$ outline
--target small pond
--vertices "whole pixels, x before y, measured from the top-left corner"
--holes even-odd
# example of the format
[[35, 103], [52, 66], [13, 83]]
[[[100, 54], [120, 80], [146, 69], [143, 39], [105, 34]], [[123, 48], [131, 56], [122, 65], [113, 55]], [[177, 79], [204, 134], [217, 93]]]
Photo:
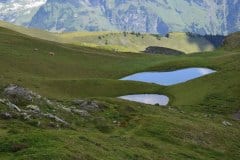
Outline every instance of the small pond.
[[188, 68], [186, 69], [182, 69], [174, 71], [164, 72], [144, 72], [138, 73], [125, 77], [119, 80], [141, 81], [139, 82], [142, 82], [153, 83], [161, 85], [168, 86], [177, 84], [181, 83], [198, 78], [212, 73], [216, 72], [216, 71], [206, 68]]
[[168, 97], [164, 95], [152, 94], [137, 94], [135, 95], [129, 95], [118, 97], [118, 98], [131, 101], [138, 102], [146, 104], [154, 105], [158, 104], [162, 106], [166, 106], [168, 104], [169, 100], [169, 98]]

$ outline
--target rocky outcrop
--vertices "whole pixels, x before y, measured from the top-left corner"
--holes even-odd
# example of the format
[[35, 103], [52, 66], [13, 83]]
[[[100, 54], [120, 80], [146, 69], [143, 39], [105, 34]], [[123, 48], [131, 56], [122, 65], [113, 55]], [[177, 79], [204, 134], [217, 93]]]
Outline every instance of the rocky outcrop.
[[223, 121], [222, 124], [225, 126], [232, 126], [232, 124], [231, 123], [227, 121]]
[[0, 101], [1, 103], [6, 105], [11, 109], [15, 110], [19, 112], [21, 112], [21, 109], [16, 105], [11, 102], [7, 99], [0, 99]]
[[[55, 127], [66, 126], [70, 126], [71, 123], [64, 119], [64, 117], [72, 116], [73, 115], [77, 116], [81, 116], [82, 118], [91, 116], [90, 112], [91, 113], [99, 111], [104, 106], [97, 101], [85, 100], [81, 100], [79, 99], [65, 105], [63, 103], [55, 101], [51, 101], [45, 97], [42, 96], [30, 90], [20, 86], [12, 84], [4, 88], [2, 94], [5, 98], [0, 98], [0, 103], [6, 106], [6, 108], [2, 113], [0, 109], [0, 118], [7, 120], [14, 118], [19, 118], [29, 122], [38, 120], [36, 126], [44, 125], [40, 122], [46, 119], [48, 126]], [[58, 115], [66, 115], [63, 117]], [[7, 108], [7, 113], [6, 111]]]
[[88, 111], [94, 111], [99, 109], [100, 108], [96, 102], [92, 101], [85, 101], [80, 105], [80, 109], [81, 108]]
[[3, 95], [7, 97], [10, 101], [16, 104], [21, 104], [32, 103], [33, 101], [40, 100], [42, 97], [39, 95], [33, 92], [32, 91], [22, 87], [18, 86], [14, 84], [12, 84], [8, 86], [4, 89]]
[[80, 115], [85, 117], [90, 115], [88, 111], [84, 110], [76, 109], [72, 109], [72, 112]]
[[105, 107], [104, 104], [100, 103], [96, 101], [84, 100], [78, 100], [80, 99], [76, 100], [73, 101], [73, 105], [80, 109], [88, 111], [92, 112], [90, 111], [97, 111]]
[[30, 105], [26, 106], [26, 108], [31, 110], [32, 111], [37, 113], [40, 112], [40, 108], [38, 106], [34, 105]]
[[42, 114], [44, 117], [52, 119], [56, 121], [57, 122], [61, 123], [65, 125], [69, 125], [69, 123], [62, 119], [57, 116], [50, 113], [45, 113], [47, 114]]

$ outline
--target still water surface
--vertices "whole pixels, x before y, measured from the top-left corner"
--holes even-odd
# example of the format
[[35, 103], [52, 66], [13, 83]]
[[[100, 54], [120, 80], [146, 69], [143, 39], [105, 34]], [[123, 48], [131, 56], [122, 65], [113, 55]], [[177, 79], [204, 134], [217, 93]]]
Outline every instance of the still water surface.
[[174, 71], [166, 72], [143, 72], [130, 75], [119, 80], [141, 81], [139, 82], [142, 82], [153, 83], [161, 85], [168, 86], [177, 84], [181, 83], [198, 78], [212, 73], [216, 72], [216, 71], [206, 68], [189, 68], [185, 69], [182, 69]]

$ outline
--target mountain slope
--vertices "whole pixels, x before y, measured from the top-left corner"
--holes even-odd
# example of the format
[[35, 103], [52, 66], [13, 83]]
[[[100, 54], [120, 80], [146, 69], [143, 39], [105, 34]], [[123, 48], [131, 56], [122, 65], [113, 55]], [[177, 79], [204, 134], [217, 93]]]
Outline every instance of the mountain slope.
[[46, 3], [46, 0], [1, 0], [0, 3], [0, 19], [3, 20], [11, 22], [14, 22], [15, 24], [19, 24], [27, 26], [29, 22], [30, 22], [32, 18], [36, 13], [38, 11], [39, 7], [45, 3]]
[[102, 31], [109, 30], [114, 31], [118, 30], [155, 33], [165, 34], [172, 31], [189, 32], [200, 34], [226, 34], [238, 31], [240, 30], [240, 1], [236, 0], [208, 1], [210, 0], [183, 0], [179, 1], [171, 0], [152, 0], [147, 1], [143, 0], [133, 1], [123, 0], [125, 1], [109, 0], [73, 0], [69, 1], [65, 0], [42, 0], [38, 1], [34, 0], [2, 0], [0, 3], [0, 19], [18, 24], [57, 32], [68, 31]]
[[240, 32], [235, 32], [237, 33], [233, 33], [228, 36], [225, 38], [223, 44], [224, 42], [224, 47], [229, 50], [240, 50]]
[[220, 1], [198, 0], [183, 0], [179, 1], [171, 0], [153, 0], [149, 1], [143, 0], [134, 1], [98, 0], [89, 0], [81, 1], [77, 0], [73, 1], [60, 0], [48, 0], [46, 4], [42, 6], [33, 18], [29, 26], [32, 27], [44, 29], [51, 31], [73, 31], [86, 30], [90, 31], [109, 30], [122, 30], [140, 32], [145, 32], [165, 34], [171, 31], [181, 31], [202, 34], [225, 34], [240, 30], [240, 1], [234, 0], [235, 1], [224, 0]]

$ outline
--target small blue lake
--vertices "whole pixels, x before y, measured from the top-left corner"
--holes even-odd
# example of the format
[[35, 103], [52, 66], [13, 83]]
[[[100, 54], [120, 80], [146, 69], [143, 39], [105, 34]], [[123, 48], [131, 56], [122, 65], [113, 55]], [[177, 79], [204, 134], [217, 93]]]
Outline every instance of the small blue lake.
[[211, 69], [205, 68], [189, 68], [185, 69], [182, 69], [174, 71], [164, 72], [143, 72], [130, 75], [119, 80], [141, 81], [139, 82], [142, 82], [153, 83], [161, 85], [168, 86], [177, 84], [181, 83], [198, 78], [216, 72], [216, 71]]
[[118, 97], [118, 98], [131, 101], [138, 102], [146, 104], [154, 105], [159, 104], [157, 105], [165, 106], [169, 103], [169, 99], [168, 97], [164, 95], [150, 94], [138, 94], [134, 95], [129, 95]]

